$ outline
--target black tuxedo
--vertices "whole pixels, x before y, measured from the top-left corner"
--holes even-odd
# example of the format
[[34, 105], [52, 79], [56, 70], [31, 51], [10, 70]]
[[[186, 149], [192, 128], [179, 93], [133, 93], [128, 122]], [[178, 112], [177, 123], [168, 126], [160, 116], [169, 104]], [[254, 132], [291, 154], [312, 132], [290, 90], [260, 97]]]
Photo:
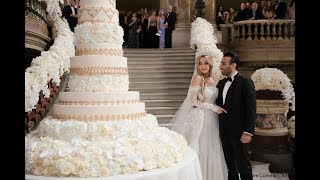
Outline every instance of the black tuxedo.
[[176, 18], [176, 13], [174, 12], [169, 12], [166, 16], [164, 23], [168, 23], [168, 27], [165, 30], [165, 48], [172, 48], [172, 32], [175, 28]]
[[[259, 8], [256, 10], [256, 11], [254, 19], [256, 20], [261, 19], [263, 19], [262, 13]], [[247, 15], [248, 19], [253, 18], [253, 16], [254, 14], [252, 9], [250, 9], [246, 12], [249, 13]]]
[[279, 2], [278, 6], [274, 6], [274, 8], [276, 15], [276, 19], [285, 19], [287, 10], [287, 6], [285, 2]]
[[[62, 17], [65, 17], [69, 25], [72, 32], [74, 32], [74, 28], [76, 27], [78, 20], [77, 18], [70, 16], [72, 13], [71, 5], [67, 5], [65, 6], [64, 7], [62, 13]], [[77, 14], [77, 8], [73, 6], [74, 8], [75, 14]]]
[[219, 90], [219, 94], [215, 104], [225, 109], [228, 112], [219, 115], [219, 129], [224, 153], [229, 172], [228, 179], [231, 180], [239, 180], [238, 173], [239, 172], [242, 180], [252, 180], [252, 169], [250, 161], [248, 155], [248, 144], [243, 144], [240, 140], [243, 133], [246, 132], [254, 134], [255, 123], [256, 117], [256, 94], [254, 85], [252, 81], [244, 77], [239, 74], [236, 74], [227, 92], [224, 105], [223, 102], [223, 90], [227, 80], [223, 79], [219, 81], [217, 87]]

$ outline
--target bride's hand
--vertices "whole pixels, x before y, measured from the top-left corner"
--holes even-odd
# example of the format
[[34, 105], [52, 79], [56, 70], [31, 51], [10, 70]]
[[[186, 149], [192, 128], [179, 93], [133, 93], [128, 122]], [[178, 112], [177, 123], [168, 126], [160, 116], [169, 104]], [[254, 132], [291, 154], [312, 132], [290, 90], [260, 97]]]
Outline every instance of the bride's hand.
[[207, 85], [213, 85], [214, 83], [213, 77], [212, 79], [211, 77], [207, 79], [206, 82]]
[[221, 107], [219, 106], [215, 106], [212, 110], [218, 114], [222, 114], [223, 112], [226, 113], [227, 113], [227, 111]]

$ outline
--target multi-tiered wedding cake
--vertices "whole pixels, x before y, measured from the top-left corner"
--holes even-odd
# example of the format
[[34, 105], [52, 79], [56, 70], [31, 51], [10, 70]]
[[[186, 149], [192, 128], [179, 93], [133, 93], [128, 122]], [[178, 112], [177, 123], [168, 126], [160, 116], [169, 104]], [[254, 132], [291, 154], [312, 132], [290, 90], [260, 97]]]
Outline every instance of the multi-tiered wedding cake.
[[53, 106], [53, 114], [41, 121], [37, 129], [26, 136], [26, 144], [25, 157], [26, 173], [41, 176], [60, 176], [93, 177], [110, 176], [122, 174], [129, 174], [151, 169], [170, 167], [183, 160], [188, 149], [185, 139], [176, 133], [164, 127], [159, 127], [155, 116], [145, 113], [145, 104], [139, 101], [139, 92], [129, 92], [129, 80], [127, 64], [127, 58], [123, 57], [122, 45], [123, 39], [123, 30], [118, 24], [118, 12], [115, 7], [115, 0], [81, 0], [81, 7], [79, 11], [79, 22], [75, 30], [76, 56], [70, 59], [70, 72], [68, 86], [68, 92], [60, 92], [58, 102]]

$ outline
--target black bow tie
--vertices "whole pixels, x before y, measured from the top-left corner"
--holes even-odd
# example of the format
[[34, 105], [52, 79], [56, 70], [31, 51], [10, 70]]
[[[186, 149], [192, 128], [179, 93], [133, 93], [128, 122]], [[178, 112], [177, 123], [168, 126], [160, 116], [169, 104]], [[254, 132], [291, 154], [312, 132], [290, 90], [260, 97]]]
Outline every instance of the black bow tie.
[[232, 78], [231, 77], [227, 77], [229, 78], [226, 78], [226, 80], [232, 82]]

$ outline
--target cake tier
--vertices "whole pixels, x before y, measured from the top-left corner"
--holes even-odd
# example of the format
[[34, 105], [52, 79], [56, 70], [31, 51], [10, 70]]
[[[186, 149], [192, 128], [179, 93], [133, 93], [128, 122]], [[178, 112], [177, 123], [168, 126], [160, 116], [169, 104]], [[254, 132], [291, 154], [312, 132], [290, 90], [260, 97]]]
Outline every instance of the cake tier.
[[68, 88], [70, 92], [125, 92], [129, 90], [129, 77], [128, 73], [109, 73], [111, 74], [107, 74], [85, 75], [70, 75], [69, 77]]
[[[78, 46], [79, 43], [91, 43], [92, 46], [94, 45], [92, 43], [107, 43], [121, 46], [123, 42], [123, 38], [124, 32], [122, 28], [119, 24], [103, 23], [96, 23], [84, 22], [86, 23], [78, 24], [75, 28], [75, 46]], [[100, 48], [102, 47], [97, 46]]]
[[61, 120], [70, 119], [76, 119], [86, 121], [109, 120], [135, 119], [145, 115], [145, 103], [139, 102], [134, 104], [104, 105], [71, 105], [53, 104], [53, 117], [56, 119], [63, 119]]
[[75, 55], [78, 56], [90, 55], [109, 56], [123, 56], [123, 54], [122, 45], [117, 45], [110, 43], [78, 43], [75, 48], [76, 50]]
[[139, 97], [139, 92], [119, 92], [109, 93], [89, 92], [61, 92], [60, 91], [59, 96], [58, 104], [67, 105], [110, 105], [131, 104], [135, 104], [139, 102], [140, 102]]
[[123, 57], [102, 56], [75, 56], [70, 58], [70, 74], [106, 74], [117, 73], [126, 74], [128, 73], [127, 62], [127, 58]]
[[74, 68], [93, 67], [127, 67], [127, 58], [125, 57], [121, 57], [103, 56], [93, 55], [91, 56], [74, 56], [70, 58], [70, 68]]
[[116, 0], [81, 0], [81, 7], [109, 7], [116, 8]]
[[131, 174], [140, 171], [171, 167], [183, 160], [187, 151], [187, 143], [182, 136], [164, 127], [157, 126], [157, 119], [152, 115], [149, 114], [137, 120], [111, 121], [80, 122], [75, 120], [70, 120], [61, 122], [51, 118], [46, 118], [40, 122], [39, 126], [36, 130], [29, 133], [25, 138], [25, 158], [26, 174], [50, 176], [64, 176], [91, 177], [112, 176], [122, 174]]
[[119, 14], [118, 10], [113, 7], [92, 7], [94, 6], [88, 7], [90, 6], [82, 7], [82, 5], [79, 9], [78, 14], [78, 23], [81, 24], [86, 22], [97, 23], [97, 22], [106, 23], [119, 24]]

